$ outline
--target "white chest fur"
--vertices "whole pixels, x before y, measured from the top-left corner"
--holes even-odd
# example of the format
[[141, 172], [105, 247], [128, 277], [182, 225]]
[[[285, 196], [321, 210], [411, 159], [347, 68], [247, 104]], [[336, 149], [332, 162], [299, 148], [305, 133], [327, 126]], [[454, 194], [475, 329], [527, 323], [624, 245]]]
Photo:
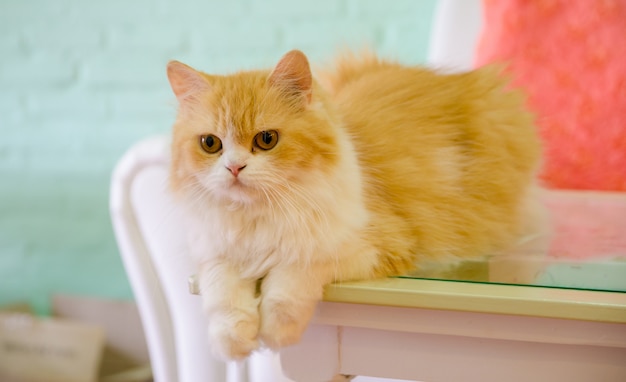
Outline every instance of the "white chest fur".
[[290, 189], [294, 193], [277, 198], [271, 202], [263, 201], [234, 207], [208, 201], [202, 206], [196, 204], [189, 216], [190, 225], [189, 230], [192, 256], [200, 263], [217, 258], [230, 262], [243, 274], [258, 278], [263, 276], [273, 266], [280, 263], [300, 263], [304, 266], [310, 262], [332, 260], [343, 242], [355, 236], [368, 223], [368, 214], [362, 198], [361, 176], [353, 149], [347, 138], [342, 136], [342, 159], [333, 174], [318, 172], [314, 170], [306, 175], [306, 182]]

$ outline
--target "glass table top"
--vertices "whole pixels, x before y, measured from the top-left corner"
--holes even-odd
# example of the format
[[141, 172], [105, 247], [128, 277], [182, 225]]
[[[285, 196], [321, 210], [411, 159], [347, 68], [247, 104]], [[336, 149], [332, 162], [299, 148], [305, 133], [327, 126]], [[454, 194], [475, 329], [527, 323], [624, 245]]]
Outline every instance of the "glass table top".
[[482, 261], [465, 262], [456, 268], [445, 272], [417, 272], [406, 277], [428, 279], [449, 280], [550, 287], [561, 288], [626, 292], [626, 193], [591, 192], [577, 191], [549, 191], [542, 197], [549, 212], [551, 232], [544, 237], [535, 239], [549, 244], [541, 246], [545, 249], [490, 257]]

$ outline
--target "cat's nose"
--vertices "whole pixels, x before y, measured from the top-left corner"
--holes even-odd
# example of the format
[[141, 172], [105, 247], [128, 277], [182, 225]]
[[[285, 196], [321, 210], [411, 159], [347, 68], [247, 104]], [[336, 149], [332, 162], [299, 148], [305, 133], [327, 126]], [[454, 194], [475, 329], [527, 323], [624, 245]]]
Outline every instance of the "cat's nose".
[[235, 164], [230, 164], [225, 167], [233, 174], [233, 176], [237, 177], [238, 175], [247, 165]]

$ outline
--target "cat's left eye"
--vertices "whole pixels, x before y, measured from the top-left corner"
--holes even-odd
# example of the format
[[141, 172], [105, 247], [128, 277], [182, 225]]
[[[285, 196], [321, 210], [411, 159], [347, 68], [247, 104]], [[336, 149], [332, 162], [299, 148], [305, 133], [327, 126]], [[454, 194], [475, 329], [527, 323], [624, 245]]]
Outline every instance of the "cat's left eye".
[[254, 139], [254, 145], [259, 148], [263, 150], [269, 150], [276, 146], [278, 142], [278, 132], [274, 130], [266, 130], [268, 131], [263, 131], [257, 134]]
[[202, 149], [206, 152], [211, 154], [216, 153], [222, 149], [222, 143], [220, 139], [214, 135], [210, 134], [208, 135], [204, 135], [200, 136], [200, 145]]

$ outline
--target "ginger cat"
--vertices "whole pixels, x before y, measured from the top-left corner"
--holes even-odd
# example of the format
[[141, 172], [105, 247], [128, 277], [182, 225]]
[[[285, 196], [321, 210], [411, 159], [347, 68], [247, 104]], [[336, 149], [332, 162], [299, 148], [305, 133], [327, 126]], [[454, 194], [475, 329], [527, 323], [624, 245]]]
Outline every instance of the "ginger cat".
[[315, 81], [304, 53], [296, 50], [288, 52], [271, 71], [248, 71], [226, 76], [204, 74], [174, 60], [167, 69], [170, 84], [179, 102], [179, 112], [173, 129], [171, 187], [189, 213], [190, 251], [198, 266], [198, 279], [208, 323], [208, 335], [215, 354], [222, 359], [241, 359], [263, 345], [274, 349], [296, 343], [307, 325], [326, 284], [337, 281], [369, 279], [404, 274], [424, 265], [434, 263], [451, 264], [507, 250], [525, 233], [529, 215], [526, 208], [539, 158], [540, 147], [531, 115], [525, 111], [523, 95], [509, 88], [496, 69], [488, 68], [464, 74], [444, 75], [423, 68], [402, 66], [369, 56], [359, 58], [347, 56], [339, 60], [335, 68]]

